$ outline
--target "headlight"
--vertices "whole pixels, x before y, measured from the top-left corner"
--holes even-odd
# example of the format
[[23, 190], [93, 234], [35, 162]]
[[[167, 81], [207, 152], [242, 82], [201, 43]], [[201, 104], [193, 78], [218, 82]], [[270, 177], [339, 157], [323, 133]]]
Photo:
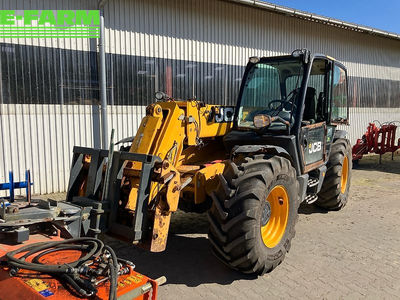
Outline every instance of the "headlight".
[[159, 91], [155, 93], [155, 98], [160, 101], [168, 98], [168, 96], [163, 92]]

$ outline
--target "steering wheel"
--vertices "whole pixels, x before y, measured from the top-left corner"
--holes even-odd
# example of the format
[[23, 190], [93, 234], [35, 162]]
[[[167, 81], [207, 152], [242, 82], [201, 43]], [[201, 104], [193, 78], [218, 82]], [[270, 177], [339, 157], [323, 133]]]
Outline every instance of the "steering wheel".
[[[283, 105], [284, 101], [285, 100], [281, 100], [279, 99], [277, 100], [273, 100], [268, 103], [268, 109], [273, 110], [277, 109], [278, 107]], [[276, 107], [273, 105], [275, 104], [278, 103], [279, 105], [280, 106]]]
[[[280, 100], [273, 100], [268, 103], [268, 107], [270, 110], [274, 110], [280, 107], [285, 108], [287, 110], [292, 110], [292, 106], [294, 109], [298, 109], [297, 108], [296, 104], [293, 103], [287, 100], [282, 100], [278, 99]], [[276, 103], [279, 103], [279, 106], [276, 108], [272, 107], [274, 106], [272, 105]], [[287, 106], [290, 104], [290, 107]]]

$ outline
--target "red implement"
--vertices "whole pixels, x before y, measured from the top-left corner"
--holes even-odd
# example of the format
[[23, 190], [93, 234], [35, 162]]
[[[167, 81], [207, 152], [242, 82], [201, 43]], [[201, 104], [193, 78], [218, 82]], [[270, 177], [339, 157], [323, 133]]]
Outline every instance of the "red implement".
[[400, 138], [397, 142], [397, 145], [395, 145], [396, 134], [397, 126], [392, 123], [384, 124], [378, 128], [374, 123], [369, 123], [369, 125], [366, 132], [361, 139], [358, 139], [356, 143], [352, 149], [352, 156], [354, 161], [361, 159], [364, 155], [369, 153], [373, 153], [381, 155], [391, 151], [392, 155], [393, 159], [393, 153], [399, 149], [400, 149]]
[[[9, 268], [5, 263], [5, 253], [19, 248], [23, 245], [13, 245], [0, 244], [0, 299], [33, 299], [37, 300], [52, 299], [83, 299], [75, 294], [61, 281], [54, 277], [38, 272], [20, 269], [16, 276], [10, 276], [9, 272]], [[118, 299], [132, 299], [155, 300], [157, 297], [157, 293], [159, 282], [151, 279], [133, 270], [131, 266], [126, 274], [118, 276], [117, 285], [117, 295]], [[68, 264], [68, 262], [74, 261], [81, 255], [81, 251], [69, 250], [63, 250], [45, 254], [40, 258], [40, 262], [44, 264]], [[97, 287], [98, 291], [96, 295], [89, 299], [108, 299], [109, 291], [109, 280], [100, 280]], [[50, 237], [45, 235], [38, 234], [31, 235], [29, 241], [24, 242], [24, 245], [40, 242], [58, 241], [63, 239], [58, 236], [54, 237]]]

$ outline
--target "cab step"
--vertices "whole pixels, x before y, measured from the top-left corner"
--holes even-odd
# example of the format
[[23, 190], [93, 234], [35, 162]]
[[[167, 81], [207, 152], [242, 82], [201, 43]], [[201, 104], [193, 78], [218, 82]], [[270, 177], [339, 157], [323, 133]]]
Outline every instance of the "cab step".
[[305, 201], [307, 204], [311, 204], [318, 200], [318, 195], [313, 194], [309, 194], [305, 197]]
[[319, 189], [319, 184], [320, 182], [318, 178], [312, 177], [309, 180], [308, 178], [307, 187], [307, 195], [315, 195], [319, 192], [318, 187]]
[[318, 185], [319, 184], [319, 180], [316, 178], [310, 178], [309, 180], [308, 178], [308, 182], [307, 186], [310, 188]]

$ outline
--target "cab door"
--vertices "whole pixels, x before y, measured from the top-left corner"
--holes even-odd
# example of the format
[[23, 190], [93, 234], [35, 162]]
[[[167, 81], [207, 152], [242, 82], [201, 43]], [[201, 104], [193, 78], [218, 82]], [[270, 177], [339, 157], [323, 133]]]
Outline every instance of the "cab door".
[[302, 124], [300, 135], [300, 145], [302, 156], [303, 166], [303, 172], [306, 173], [324, 164], [327, 156], [327, 125], [329, 117], [328, 111], [329, 85], [331, 70], [331, 65], [326, 58], [315, 58], [312, 64], [307, 87], [305, 92], [304, 109], [301, 125]]
[[348, 125], [348, 118], [349, 112], [348, 97], [347, 74], [346, 68], [339, 62], [320, 57], [313, 60], [306, 91], [300, 138], [300, 146], [302, 151], [303, 165], [303, 172], [305, 173], [322, 165], [327, 159], [337, 126], [343, 124]]

